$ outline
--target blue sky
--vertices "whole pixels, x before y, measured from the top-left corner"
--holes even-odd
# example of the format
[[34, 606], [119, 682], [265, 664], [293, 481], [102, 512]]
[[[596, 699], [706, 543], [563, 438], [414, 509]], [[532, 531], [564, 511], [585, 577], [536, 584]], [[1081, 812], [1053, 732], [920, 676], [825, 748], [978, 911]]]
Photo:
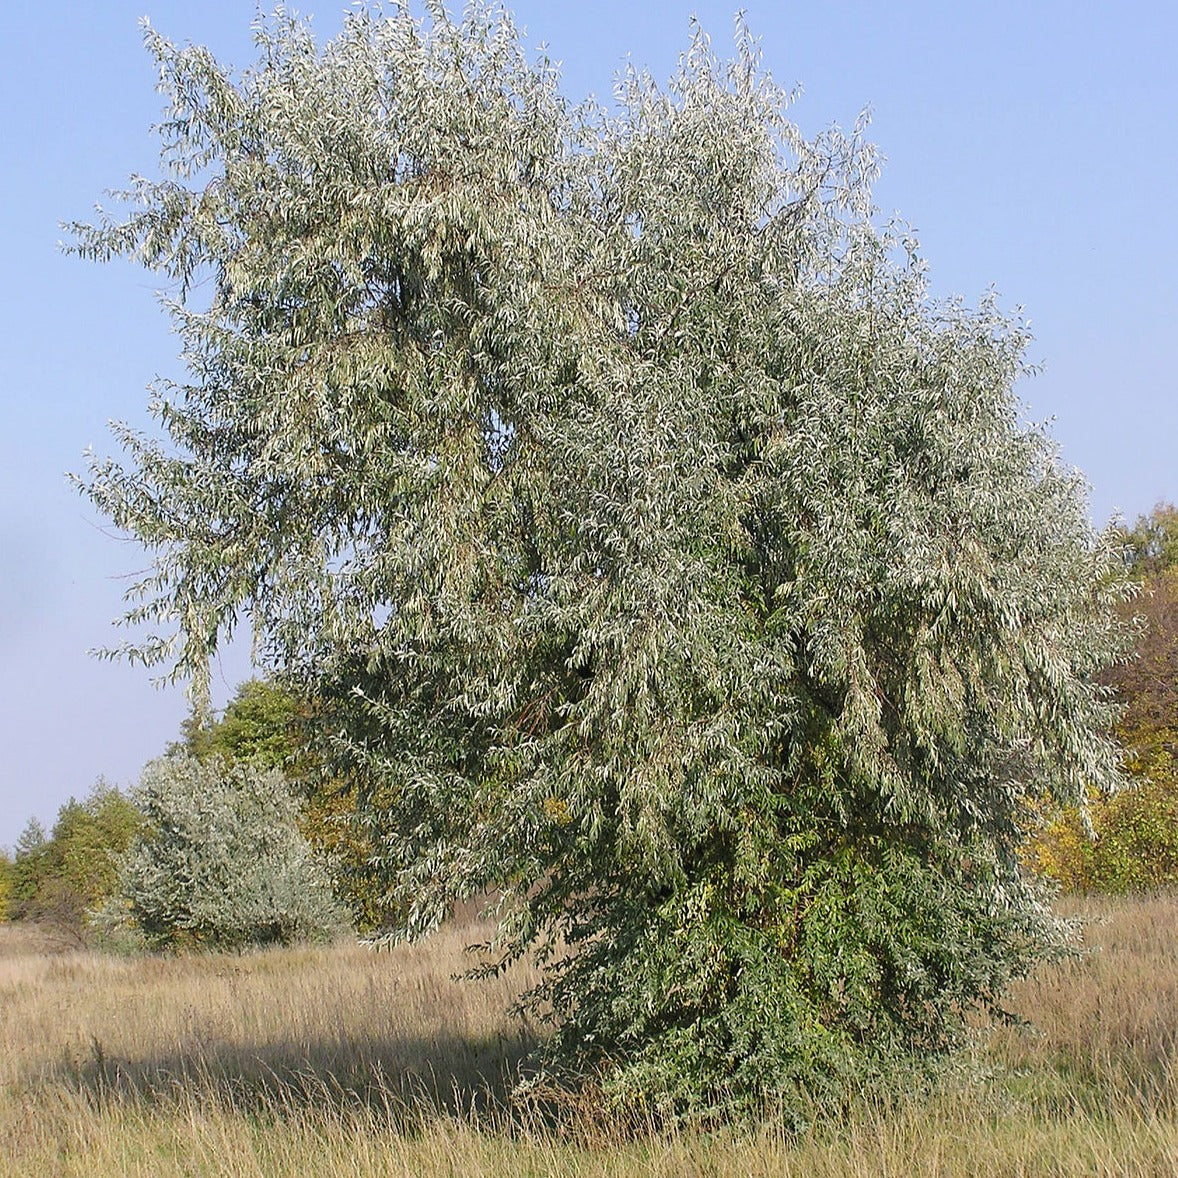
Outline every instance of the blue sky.
[[[809, 133], [872, 108], [872, 134], [888, 161], [876, 194], [882, 213], [900, 212], [918, 229], [937, 293], [962, 295], [971, 304], [992, 285], [1006, 307], [1024, 306], [1037, 338], [1031, 355], [1046, 371], [1018, 389], [1033, 419], [1051, 418], [1066, 461], [1083, 469], [1092, 485], [1092, 518], [1101, 523], [1117, 508], [1130, 517], [1177, 495], [1178, 382], [1172, 357], [1178, 316], [1178, 223], [1171, 209], [1178, 193], [1178, 76], [1171, 59], [1178, 36], [1178, 4], [1157, 2], [825, 3], [744, 2], [777, 80], [803, 87], [794, 116]], [[157, 690], [143, 669], [97, 661], [85, 652], [113, 640], [124, 580], [146, 564], [141, 550], [116, 536], [65, 483], [64, 472], [84, 468], [83, 449], [111, 450], [107, 419], [146, 422], [147, 383], [158, 373], [176, 373], [176, 342], [154, 301], [152, 279], [128, 265], [92, 266], [57, 253], [60, 220], [85, 219], [103, 190], [155, 165], [156, 147], [148, 131], [161, 109], [136, 22], [145, 13], [165, 35], [208, 45], [221, 58], [241, 65], [251, 60], [249, 0], [191, 3], [109, 0], [48, 5], [39, 0], [8, 0], [0, 56], [0, 252], [7, 278], [0, 287], [0, 652], [0, 845], [11, 844], [31, 815], [49, 824], [66, 796], [85, 794], [99, 774], [124, 785], [175, 736], [186, 706], [181, 689]], [[547, 43], [571, 96], [608, 95], [613, 72], [629, 58], [665, 78], [686, 42], [694, 12], [722, 51], [730, 44], [734, 3], [599, 0], [593, 5], [522, 0], [513, 9], [531, 44]], [[228, 651], [215, 678], [222, 702], [249, 671], [248, 650]], [[322, 35], [338, 28], [341, 0], [309, 8]]]

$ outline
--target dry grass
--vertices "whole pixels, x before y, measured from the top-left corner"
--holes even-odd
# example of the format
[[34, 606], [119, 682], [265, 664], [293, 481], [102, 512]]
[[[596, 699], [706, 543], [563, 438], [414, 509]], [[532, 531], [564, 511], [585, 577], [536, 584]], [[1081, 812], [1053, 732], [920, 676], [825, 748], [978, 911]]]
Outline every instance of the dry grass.
[[133, 960], [57, 951], [20, 930], [0, 926], [0, 1172], [15, 1175], [543, 1175], [972, 1175], [1178, 1175], [1178, 896], [1150, 900], [1086, 902], [1093, 953], [1028, 979], [1013, 995], [1013, 1005], [1034, 1027], [980, 1032], [977, 1049], [937, 1091], [855, 1110], [794, 1140], [770, 1123], [753, 1133], [605, 1139], [558, 1133], [511, 1110], [503, 1098], [529, 1039], [503, 1012], [529, 977], [525, 969], [485, 983], [455, 983], [451, 977], [469, 964], [461, 948], [478, 930], [449, 930], [424, 946], [377, 954], [358, 947], [272, 951], [244, 956]]

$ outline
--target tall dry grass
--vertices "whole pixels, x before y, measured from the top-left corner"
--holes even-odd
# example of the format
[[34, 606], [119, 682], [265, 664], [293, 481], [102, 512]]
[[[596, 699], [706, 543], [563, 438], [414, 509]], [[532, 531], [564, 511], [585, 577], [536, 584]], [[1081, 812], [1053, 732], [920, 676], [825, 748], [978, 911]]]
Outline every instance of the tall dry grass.
[[526, 967], [484, 983], [453, 981], [470, 963], [462, 947], [479, 929], [447, 930], [426, 944], [378, 954], [357, 946], [271, 951], [237, 957], [124, 959], [51, 951], [22, 930], [0, 927], [0, 1173], [16, 1175], [577, 1175], [972, 1175], [1178, 1175], [1178, 897], [1084, 903], [1091, 953], [1040, 972], [1016, 989], [1011, 1004], [1032, 1026], [978, 1028], [977, 1043], [935, 1087], [882, 1103], [865, 1099], [845, 1116], [793, 1139], [772, 1123], [741, 1133], [612, 1136], [591, 1125], [568, 1133], [511, 1108], [505, 1096], [532, 1035], [504, 1015], [514, 995], [533, 980]]

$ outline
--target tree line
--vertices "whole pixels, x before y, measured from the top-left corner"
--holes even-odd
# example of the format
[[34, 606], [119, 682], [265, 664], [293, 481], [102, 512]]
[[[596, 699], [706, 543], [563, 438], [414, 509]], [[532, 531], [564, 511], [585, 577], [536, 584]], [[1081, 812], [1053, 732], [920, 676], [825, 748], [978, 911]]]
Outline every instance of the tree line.
[[254, 680], [244, 683], [217, 719], [190, 719], [162, 757], [147, 766], [137, 786], [126, 792], [101, 780], [83, 800], [69, 799], [48, 832], [34, 818], [0, 861], [0, 916], [37, 923], [65, 942], [160, 948], [239, 948], [245, 945], [312, 939], [349, 929], [371, 934], [385, 917], [362, 844], [349, 829], [352, 790], [339, 780], [324, 781], [317, 771], [307, 705], [277, 683]]
[[1178, 884], [1178, 508], [1161, 502], [1153, 510], [1117, 532], [1125, 563], [1141, 590], [1123, 608], [1139, 627], [1131, 656], [1102, 672], [1101, 680], [1115, 691], [1120, 708], [1114, 727], [1130, 777], [1131, 787], [1108, 795], [1090, 787], [1086, 813], [1075, 807], [1045, 807], [1037, 814], [1037, 826], [1024, 851], [1031, 866], [1070, 890], [1120, 893], [1145, 891]]

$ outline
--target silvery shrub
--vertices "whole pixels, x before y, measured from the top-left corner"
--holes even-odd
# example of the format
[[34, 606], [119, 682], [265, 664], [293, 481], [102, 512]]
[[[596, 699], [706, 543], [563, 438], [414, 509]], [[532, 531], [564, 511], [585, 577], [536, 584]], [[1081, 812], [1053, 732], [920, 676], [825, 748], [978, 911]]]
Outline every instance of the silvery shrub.
[[144, 827], [120, 860], [119, 887], [98, 917], [108, 936], [119, 927], [137, 931], [149, 947], [227, 949], [330, 939], [346, 930], [346, 920], [330, 889], [327, 874], [298, 827], [298, 804], [282, 774], [214, 759], [204, 762], [182, 754], [149, 762], [132, 794], [143, 815]]

